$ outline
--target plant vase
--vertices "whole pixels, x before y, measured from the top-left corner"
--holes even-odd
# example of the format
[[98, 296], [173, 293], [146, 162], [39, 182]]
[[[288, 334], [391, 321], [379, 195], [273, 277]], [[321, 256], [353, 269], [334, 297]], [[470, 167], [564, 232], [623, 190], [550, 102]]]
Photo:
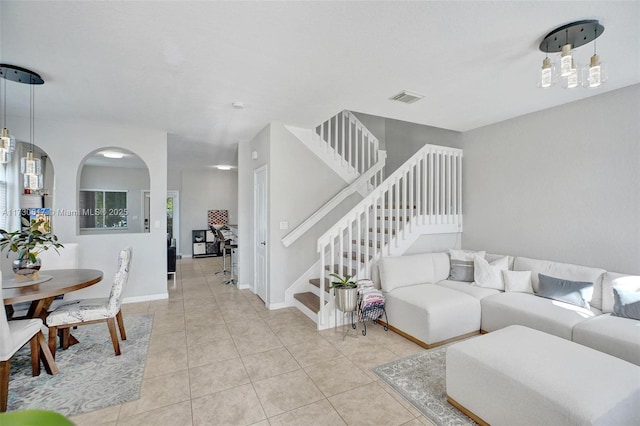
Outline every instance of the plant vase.
[[34, 281], [39, 278], [39, 271], [41, 267], [41, 259], [37, 257], [33, 263], [30, 258], [26, 257], [27, 258], [13, 260], [12, 265], [13, 270], [15, 277], [16, 282]]
[[356, 310], [357, 306], [357, 288], [335, 288], [335, 301], [337, 309], [343, 312], [352, 312]]

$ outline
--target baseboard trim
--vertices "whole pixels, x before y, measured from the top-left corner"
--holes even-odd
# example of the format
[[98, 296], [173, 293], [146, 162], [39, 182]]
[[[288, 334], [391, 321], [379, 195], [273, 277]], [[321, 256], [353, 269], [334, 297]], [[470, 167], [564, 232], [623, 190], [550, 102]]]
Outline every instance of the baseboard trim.
[[490, 424], [486, 422], [482, 419], [469, 410], [449, 396], [447, 394], [447, 402], [467, 416], [477, 423], [478, 425], [483, 426], [490, 426]]
[[379, 324], [385, 325], [391, 330], [405, 338], [413, 342], [426, 349], [430, 349], [460, 340], [462, 340], [480, 334], [480, 331], [476, 331], [465, 334], [448, 339], [438, 342], [430, 344], [426, 343], [391, 325], [385, 323], [384, 321], [378, 320]]
[[137, 303], [141, 302], [159, 300], [168, 299], [169, 297], [168, 293], [163, 293], [161, 294], [157, 294], [153, 295], [143, 296], [128, 297], [123, 299], [122, 302], [124, 304], [133, 303]]
[[269, 303], [267, 307], [270, 310], [274, 310], [286, 308], [290, 307], [294, 307], [294, 304], [290, 302], [281, 302], [277, 303]]

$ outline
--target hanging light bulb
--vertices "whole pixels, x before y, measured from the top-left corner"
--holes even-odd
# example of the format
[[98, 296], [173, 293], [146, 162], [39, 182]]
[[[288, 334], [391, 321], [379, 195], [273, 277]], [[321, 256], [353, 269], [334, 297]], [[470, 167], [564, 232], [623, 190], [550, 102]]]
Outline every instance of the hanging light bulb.
[[560, 62], [560, 75], [563, 77], [568, 77], [572, 72], [572, 65], [573, 57], [572, 55], [571, 44], [566, 44], [562, 46]]
[[575, 61], [572, 61], [570, 71], [565, 80], [566, 80], [565, 83], [564, 87], [567, 88], [574, 88], [578, 86], [579, 84], [579, 76], [578, 69], [576, 65]]
[[37, 158], [34, 158], [34, 122], [34, 95], [33, 84], [30, 88], [30, 145], [31, 145], [26, 157], [22, 157], [20, 170], [23, 175], [23, 185], [25, 189], [36, 190], [41, 189], [43, 186], [42, 168], [41, 159]]
[[542, 69], [541, 69], [539, 86], [543, 88], [551, 87], [555, 82], [555, 67], [551, 62], [550, 58], [546, 57], [543, 61]]
[[[589, 66], [584, 68], [583, 73], [583, 83], [585, 87], [594, 88], [598, 87], [604, 82], [606, 77], [604, 65], [600, 62], [600, 58], [596, 50], [596, 42], [594, 39], [594, 53], [591, 57]], [[597, 37], [597, 27], [595, 30], [595, 37]]]

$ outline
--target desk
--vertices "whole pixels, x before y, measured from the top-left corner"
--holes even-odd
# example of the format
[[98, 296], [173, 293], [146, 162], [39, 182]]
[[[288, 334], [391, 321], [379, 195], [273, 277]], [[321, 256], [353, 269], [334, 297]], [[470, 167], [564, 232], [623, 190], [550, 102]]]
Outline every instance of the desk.
[[29, 318], [40, 318], [45, 322], [48, 309], [56, 296], [61, 295], [94, 285], [101, 281], [103, 277], [102, 271], [90, 269], [61, 269], [59, 270], [41, 271], [42, 275], [49, 275], [53, 277], [50, 280], [37, 284], [15, 288], [3, 288], [3, 301], [4, 305], [10, 305], [23, 302], [32, 302], [27, 316]]

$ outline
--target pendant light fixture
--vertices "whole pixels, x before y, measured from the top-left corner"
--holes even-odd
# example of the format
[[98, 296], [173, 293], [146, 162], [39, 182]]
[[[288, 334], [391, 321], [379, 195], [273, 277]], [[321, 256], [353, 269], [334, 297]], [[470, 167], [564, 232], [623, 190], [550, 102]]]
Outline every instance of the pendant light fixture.
[[12, 158], [12, 155], [15, 150], [15, 139], [10, 133], [7, 127], [7, 121], [6, 114], [7, 116], [6, 99], [6, 79], [3, 79], [3, 128], [0, 134], [0, 163], [5, 164], [10, 162]]
[[26, 157], [21, 157], [21, 172], [23, 175], [23, 184], [25, 189], [34, 190], [42, 189], [43, 185], [42, 166], [41, 158], [34, 158], [34, 136], [35, 126], [34, 111], [35, 107], [34, 96], [34, 89], [32, 84], [30, 87], [30, 127], [29, 131], [30, 137], [30, 147]]
[[[33, 112], [33, 86], [44, 84], [44, 80], [36, 73], [28, 69], [13, 65], [7, 64], [0, 64], [0, 76], [3, 80], [3, 128], [0, 134], [0, 163], [9, 163], [16, 146], [15, 139], [10, 133], [7, 127], [7, 121], [6, 117], [7, 113], [6, 100], [6, 81], [8, 80], [24, 84], [29, 84], [31, 88], [31, 111]], [[31, 118], [30, 123], [33, 123], [33, 113]], [[31, 143], [33, 147], [33, 141]]]
[[597, 54], [595, 38], [599, 35], [597, 34], [598, 28], [595, 28], [594, 41], [594, 50], [593, 54], [590, 59], [590, 62], [588, 66], [584, 68], [583, 73], [583, 86], [590, 88], [594, 88], [598, 87], [606, 80], [606, 76], [604, 64], [601, 63], [599, 55]]
[[593, 41], [604, 32], [604, 27], [596, 20], [583, 20], [570, 23], [557, 28], [545, 36], [539, 46], [540, 50], [546, 54], [543, 65], [538, 86], [545, 88], [552, 86], [557, 80], [553, 63], [548, 57], [548, 52], [559, 52], [559, 75], [562, 79], [562, 87], [567, 88], [579, 87], [582, 83], [587, 87], [598, 87], [602, 81], [599, 57], [595, 52], [595, 42], [594, 46], [594, 54], [591, 58], [590, 65], [581, 72], [576, 56], [577, 48]]

